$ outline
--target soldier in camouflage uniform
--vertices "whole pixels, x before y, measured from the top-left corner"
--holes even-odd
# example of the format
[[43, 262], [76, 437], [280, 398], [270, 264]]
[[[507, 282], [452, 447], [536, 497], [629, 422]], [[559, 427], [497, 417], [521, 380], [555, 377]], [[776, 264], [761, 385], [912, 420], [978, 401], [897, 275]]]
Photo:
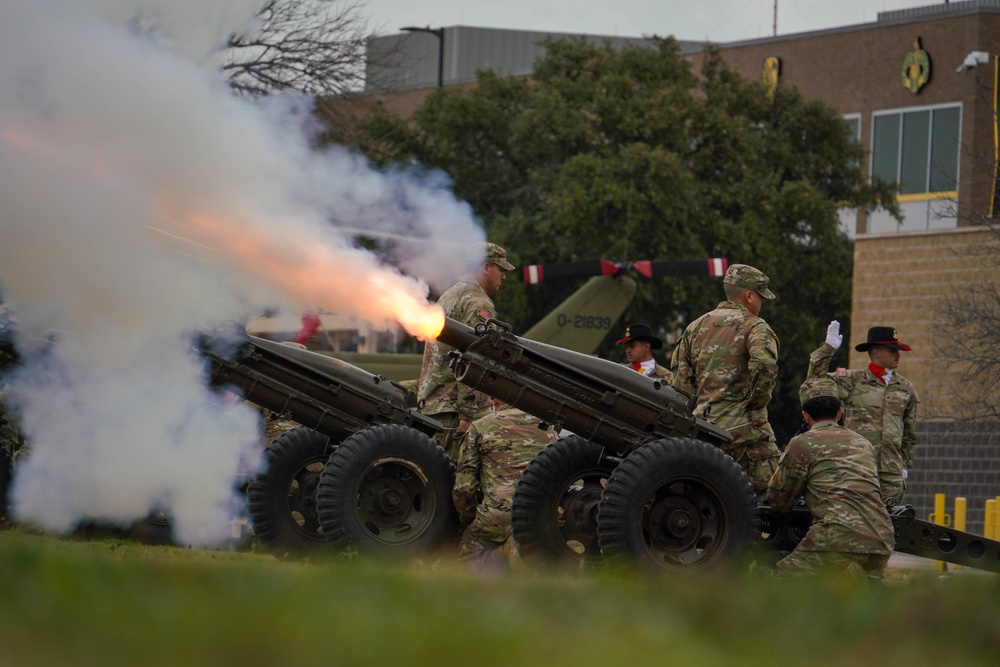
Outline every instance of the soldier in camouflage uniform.
[[900, 342], [894, 327], [873, 327], [869, 329], [867, 341], [854, 347], [857, 351], [868, 352], [871, 362], [865, 370], [851, 370], [840, 368], [828, 374], [830, 360], [842, 342], [839, 322], [833, 321], [828, 328], [826, 342], [811, 354], [807, 378], [827, 377], [835, 381], [844, 410], [844, 422], [846, 427], [864, 436], [875, 448], [883, 501], [901, 504], [905, 495], [907, 470], [912, 467], [916, 438], [916, 416], [918, 397], [912, 384], [896, 372], [900, 358], [900, 351], [911, 351], [910, 347]]
[[722, 302], [713, 310], [689, 324], [674, 351], [671, 359], [672, 385], [698, 397], [694, 414], [730, 431], [735, 440], [724, 448], [747, 473], [758, 497], [763, 497], [779, 455], [773, 430], [769, 423], [767, 410], [777, 374], [778, 339], [765, 320], [758, 316], [765, 299], [775, 299], [774, 295], [767, 287], [768, 277], [756, 268], [735, 263], [728, 268], [723, 285], [727, 300]]
[[828, 377], [806, 381], [800, 392], [804, 419], [810, 430], [791, 439], [781, 456], [775, 473], [768, 486], [768, 500], [773, 508], [782, 512], [791, 510], [799, 497], [803, 497], [814, 519], [806, 534], [793, 551], [776, 564], [780, 572], [789, 574], [844, 571], [881, 577], [894, 546], [893, 526], [880, 494], [875, 464], [875, 448], [865, 438], [837, 423], [843, 413], [836, 385]]
[[553, 428], [541, 429], [539, 420], [517, 409], [500, 405], [498, 411], [474, 422], [462, 442], [452, 499], [459, 513], [460, 523], [466, 527], [461, 542], [462, 556], [489, 558], [501, 553], [510, 565], [518, 560], [511, 536], [510, 513], [515, 484], [530, 460], [546, 445], [556, 438]]
[[[459, 383], [455, 378], [448, 361], [447, 356], [452, 347], [431, 339], [425, 344], [417, 397], [424, 413], [440, 422], [445, 428], [434, 438], [453, 459], [457, 461], [460, 437], [466, 432], [473, 421], [488, 413], [491, 402], [490, 398]], [[462, 280], [445, 291], [437, 301], [447, 316], [466, 325], [473, 326], [496, 316], [495, 306], [489, 295], [497, 291], [505, 278], [505, 272], [515, 269], [506, 259], [506, 251], [494, 243], [485, 243], [476, 249], [485, 258], [475, 275]]]
[[623, 338], [617, 341], [617, 345], [625, 345], [627, 362], [622, 364], [648, 377], [665, 380], [670, 378], [670, 371], [656, 361], [652, 354], [652, 349], [661, 349], [664, 345], [659, 338], [653, 335], [651, 327], [646, 324], [632, 324], [626, 327]]

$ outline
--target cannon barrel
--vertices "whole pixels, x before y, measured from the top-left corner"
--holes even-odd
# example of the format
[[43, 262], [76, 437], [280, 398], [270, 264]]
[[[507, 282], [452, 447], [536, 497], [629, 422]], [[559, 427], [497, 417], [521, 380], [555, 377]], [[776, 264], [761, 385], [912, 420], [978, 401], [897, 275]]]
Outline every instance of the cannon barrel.
[[492, 319], [473, 328], [446, 316], [444, 327], [437, 340], [455, 348], [450, 354], [456, 378], [468, 386], [507, 403], [561, 428], [565, 428], [622, 456], [643, 444], [663, 437], [693, 437], [719, 446], [733, 439], [728, 431], [693, 416], [684, 396], [668, 384], [646, 377], [618, 364], [587, 355], [515, 336], [508, 324]]
[[338, 359], [259, 338], [241, 331], [201, 337], [198, 346], [210, 363], [209, 382], [216, 387], [236, 390], [245, 399], [339, 441], [368, 426], [393, 423], [412, 427], [428, 435], [433, 435], [441, 429], [441, 424], [417, 411], [411, 392], [392, 382]]

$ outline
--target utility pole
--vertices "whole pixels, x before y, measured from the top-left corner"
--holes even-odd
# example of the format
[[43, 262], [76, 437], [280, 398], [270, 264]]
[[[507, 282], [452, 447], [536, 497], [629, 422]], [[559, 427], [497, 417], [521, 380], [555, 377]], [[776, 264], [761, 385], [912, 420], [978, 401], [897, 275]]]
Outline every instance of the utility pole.
[[774, 0], [773, 21], [773, 36], [777, 36], [777, 31], [778, 9], [778, 0]]
[[437, 87], [443, 87], [444, 42], [444, 28], [417, 27], [409, 26], [400, 28], [401, 31], [408, 32], [422, 32], [435, 35], [439, 41], [438, 60], [437, 83]]

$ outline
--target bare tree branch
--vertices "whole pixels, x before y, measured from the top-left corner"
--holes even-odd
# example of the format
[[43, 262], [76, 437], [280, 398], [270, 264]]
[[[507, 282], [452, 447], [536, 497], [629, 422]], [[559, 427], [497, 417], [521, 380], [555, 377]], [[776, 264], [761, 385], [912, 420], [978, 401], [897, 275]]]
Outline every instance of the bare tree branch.
[[361, 91], [364, 81], [367, 43], [371, 32], [367, 21], [361, 14], [365, 2], [358, 0], [269, 0], [258, 14], [262, 26], [258, 34], [246, 36], [232, 35], [227, 45], [227, 57], [222, 67], [233, 90], [240, 94], [261, 96], [283, 90], [294, 90], [318, 97], [344, 96]]

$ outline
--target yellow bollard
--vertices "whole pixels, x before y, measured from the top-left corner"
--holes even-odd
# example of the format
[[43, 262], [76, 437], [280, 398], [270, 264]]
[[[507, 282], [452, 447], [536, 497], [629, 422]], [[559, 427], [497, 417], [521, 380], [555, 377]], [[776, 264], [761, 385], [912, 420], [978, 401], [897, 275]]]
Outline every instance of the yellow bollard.
[[988, 539], [995, 539], [996, 508], [997, 502], [995, 499], [988, 499], [985, 504], [984, 529], [984, 537]]
[[[951, 517], [945, 511], [945, 494], [938, 492], [935, 496], [935, 511], [930, 515], [929, 520], [933, 524], [948, 527], [951, 523]], [[947, 571], [947, 564], [942, 561], [935, 561], [935, 570], [940, 572]]]
[[[955, 502], [954, 520], [955, 529], [959, 531], [966, 532], [967, 520], [967, 499], [962, 497], [956, 497]], [[963, 567], [960, 565], [953, 565], [953, 568], [957, 570]]]

